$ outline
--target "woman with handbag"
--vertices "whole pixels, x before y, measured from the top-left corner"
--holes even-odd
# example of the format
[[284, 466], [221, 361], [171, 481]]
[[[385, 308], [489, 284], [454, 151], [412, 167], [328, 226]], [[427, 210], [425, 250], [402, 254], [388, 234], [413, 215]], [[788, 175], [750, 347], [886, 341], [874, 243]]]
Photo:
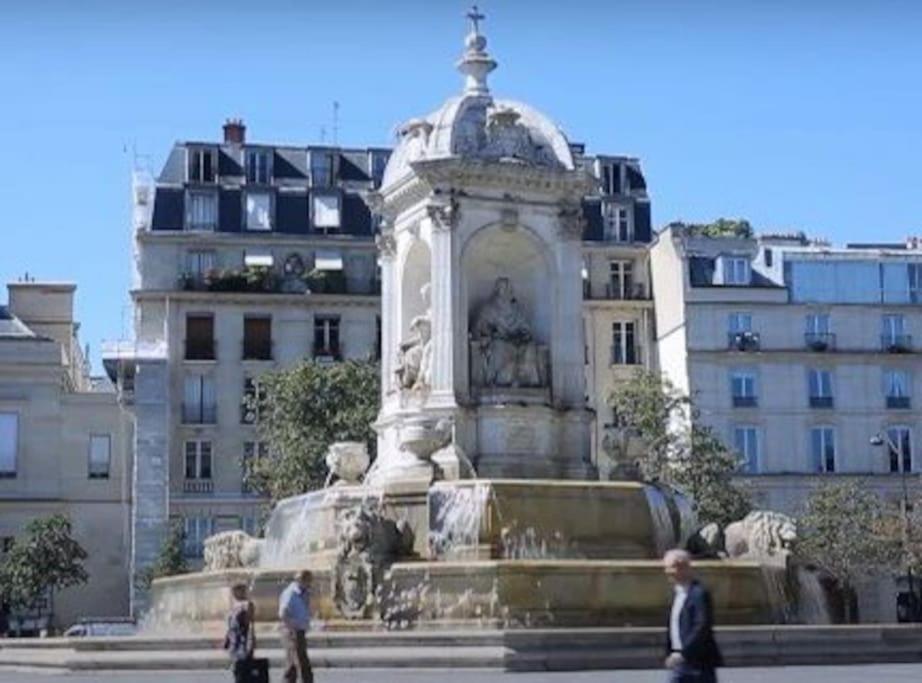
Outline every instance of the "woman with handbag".
[[224, 642], [224, 648], [228, 653], [232, 661], [232, 668], [235, 683], [249, 683], [252, 679], [252, 665], [256, 643], [255, 630], [255, 610], [253, 602], [248, 598], [248, 585], [243, 582], [237, 582], [231, 588], [233, 602], [227, 621], [227, 630]]

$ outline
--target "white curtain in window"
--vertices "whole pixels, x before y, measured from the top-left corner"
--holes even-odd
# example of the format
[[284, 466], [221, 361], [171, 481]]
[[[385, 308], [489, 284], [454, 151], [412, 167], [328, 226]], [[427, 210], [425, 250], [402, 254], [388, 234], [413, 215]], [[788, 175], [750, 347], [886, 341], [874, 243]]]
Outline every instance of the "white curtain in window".
[[204, 193], [194, 192], [189, 194], [188, 214], [187, 218], [189, 226], [194, 229], [213, 229], [217, 223], [217, 196], [212, 193]]
[[334, 227], [340, 227], [340, 199], [338, 195], [315, 194], [312, 198], [313, 204], [313, 221], [315, 226], [323, 228]]
[[0, 474], [14, 474], [16, 471], [16, 458], [18, 447], [18, 415], [15, 413], [0, 413]]
[[248, 230], [271, 230], [271, 196], [267, 193], [255, 193], [249, 192], [246, 196], [246, 224]]

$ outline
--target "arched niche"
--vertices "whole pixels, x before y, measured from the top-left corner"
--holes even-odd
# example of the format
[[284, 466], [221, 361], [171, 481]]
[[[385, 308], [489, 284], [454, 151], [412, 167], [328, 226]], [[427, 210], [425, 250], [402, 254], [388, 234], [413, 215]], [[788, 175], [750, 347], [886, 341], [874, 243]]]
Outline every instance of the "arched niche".
[[555, 298], [552, 285], [554, 281], [552, 263], [547, 247], [541, 239], [524, 226], [509, 227], [496, 224], [481, 228], [467, 242], [462, 253], [463, 297], [467, 318], [468, 331], [481, 306], [492, 295], [497, 278], [508, 278], [513, 287], [516, 298], [525, 309], [536, 343], [550, 345], [552, 316]]
[[431, 253], [428, 244], [420, 239], [415, 239], [409, 246], [403, 260], [401, 283], [400, 310], [400, 339], [406, 339], [409, 334], [411, 321], [415, 317], [424, 314], [428, 307], [422, 296], [421, 291], [424, 285], [430, 283], [431, 277]]

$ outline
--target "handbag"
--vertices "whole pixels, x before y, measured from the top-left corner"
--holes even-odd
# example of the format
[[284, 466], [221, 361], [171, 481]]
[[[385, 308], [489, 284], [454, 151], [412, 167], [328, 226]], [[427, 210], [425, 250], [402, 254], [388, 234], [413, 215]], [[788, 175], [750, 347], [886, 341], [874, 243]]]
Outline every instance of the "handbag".
[[235, 674], [238, 674], [238, 680], [248, 683], [269, 683], [269, 660], [266, 658], [248, 658], [235, 662]]

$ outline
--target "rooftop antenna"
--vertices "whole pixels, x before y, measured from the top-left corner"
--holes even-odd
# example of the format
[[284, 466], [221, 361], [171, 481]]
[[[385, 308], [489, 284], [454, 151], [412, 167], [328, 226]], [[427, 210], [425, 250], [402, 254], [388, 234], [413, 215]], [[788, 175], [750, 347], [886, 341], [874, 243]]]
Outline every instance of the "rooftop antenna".
[[333, 118], [332, 129], [333, 145], [338, 146], [339, 118], [339, 108], [340, 106], [338, 101], [333, 101]]

